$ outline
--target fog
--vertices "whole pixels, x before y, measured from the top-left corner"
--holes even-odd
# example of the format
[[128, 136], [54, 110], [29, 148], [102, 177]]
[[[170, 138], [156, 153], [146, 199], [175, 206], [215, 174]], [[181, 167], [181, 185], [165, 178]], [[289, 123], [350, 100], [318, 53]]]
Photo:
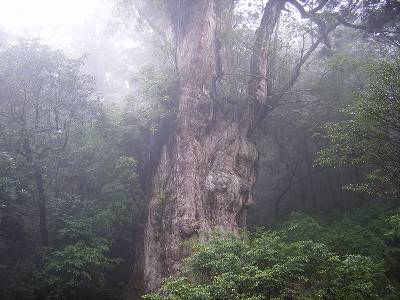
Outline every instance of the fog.
[[400, 1], [317, 0], [0, 0], [0, 300], [138, 300], [323, 299], [400, 299]]
[[107, 0], [88, 0], [82, 1], [74, 0], [56, 1], [48, 0], [32, 1], [28, 0], [8, 1], [3, 0], [0, 4], [0, 29], [10, 40], [35, 39], [55, 49], [60, 49], [72, 58], [79, 58], [84, 57], [85, 63], [82, 70], [96, 77], [98, 92], [110, 103], [119, 102], [128, 94], [130, 89], [129, 80], [134, 70], [146, 62], [146, 54], [143, 49], [141, 32], [133, 30], [128, 24], [121, 24], [121, 14], [117, 8], [117, 4]]

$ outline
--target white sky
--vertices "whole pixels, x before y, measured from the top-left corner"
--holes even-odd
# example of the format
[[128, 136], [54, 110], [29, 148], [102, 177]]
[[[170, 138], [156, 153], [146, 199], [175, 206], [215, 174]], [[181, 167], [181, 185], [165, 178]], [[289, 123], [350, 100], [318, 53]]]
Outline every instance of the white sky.
[[79, 57], [85, 53], [86, 57], [84, 71], [95, 76], [98, 82], [97, 86], [100, 92], [110, 93], [130, 88], [126, 80], [128, 71], [125, 60], [126, 52], [135, 47], [135, 37], [128, 32], [114, 31], [112, 26], [113, 10], [112, 1], [108, 0], [0, 0], [0, 30], [3, 29], [14, 38], [36, 38], [54, 48], [61, 49], [67, 54], [73, 57]]
[[111, 15], [111, 8], [109, 0], [0, 0], [0, 28], [4, 29], [15, 37], [32, 38], [38, 38], [53, 47], [60, 48], [69, 53], [77, 55], [81, 54], [73, 44], [80, 43], [82, 39], [88, 39], [84, 35], [102, 34], [104, 27]]
[[93, 17], [93, 13], [97, 11], [98, 5], [103, 1], [95, 0], [0, 0], [0, 22], [3, 26], [26, 29], [33, 27], [37, 27], [53, 25], [83, 25], [89, 18]]

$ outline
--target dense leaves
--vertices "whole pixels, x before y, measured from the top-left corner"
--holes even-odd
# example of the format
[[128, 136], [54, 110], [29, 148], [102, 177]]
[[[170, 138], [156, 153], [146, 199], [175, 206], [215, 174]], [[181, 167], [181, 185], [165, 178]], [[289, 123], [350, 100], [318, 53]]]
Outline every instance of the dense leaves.
[[260, 230], [254, 234], [244, 233], [237, 237], [222, 235], [215, 235], [206, 243], [193, 243], [194, 253], [186, 260], [185, 265], [179, 277], [169, 279], [164, 283], [160, 294], [147, 295], [147, 299], [313, 299], [379, 299], [384, 297], [395, 298], [397, 294], [397, 279], [393, 279], [393, 271], [397, 269], [398, 250], [400, 245], [398, 240], [393, 242], [392, 233], [398, 238], [398, 214], [391, 216], [392, 211], [389, 207], [385, 209], [374, 207], [356, 210], [348, 215], [331, 216], [333, 221], [324, 221], [324, 219], [295, 215], [282, 226], [274, 230]]
[[65, 222], [63, 229], [59, 231], [66, 245], [59, 250], [52, 251], [44, 256], [44, 264], [42, 269], [38, 275], [39, 285], [40, 283], [38, 294], [48, 299], [88, 299], [95, 298], [104, 287], [105, 283], [105, 273], [115, 265], [121, 262], [121, 259], [110, 258], [106, 256], [110, 249], [107, 240], [97, 237], [92, 224], [86, 220], [81, 222], [73, 221], [69, 221]]
[[319, 153], [318, 163], [330, 166], [355, 165], [364, 167], [368, 170], [364, 184], [349, 186], [349, 188], [384, 197], [399, 197], [400, 150], [400, 90], [399, 61], [391, 62], [383, 61], [368, 67], [370, 78], [365, 89], [356, 93], [354, 97], [354, 103], [344, 110], [347, 119], [343, 121], [326, 125], [327, 136], [331, 142], [330, 146]]
[[[112, 299], [119, 297], [131, 273], [133, 254], [134, 229], [141, 213], [142, 203], [142, 194], [137, 171], [137, 163], [133, 156], [134, 149], [126, 147], [138, 137], [130, 123], [117, 116], [120, 112], [107, 108], [94, 92], [94, 82], [92, 77], [82, 74], [80, 68], [83, 62], [67, 58], [61, 51], [53, 50], [37, 42], [23, 41], [0, 53], [0, 97], [0, 259], [1, 277], [0, 284], [2, 299], [97, 299], [101, 297]], [[47, 243], [42, 242], [47, 235]]]

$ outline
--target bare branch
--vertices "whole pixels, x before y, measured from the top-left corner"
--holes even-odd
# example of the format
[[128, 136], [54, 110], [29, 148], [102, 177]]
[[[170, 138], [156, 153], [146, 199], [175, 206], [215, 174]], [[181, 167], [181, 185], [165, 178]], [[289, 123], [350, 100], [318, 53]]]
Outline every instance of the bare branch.
[[310, 178], [314, 175], [318, 173], [322, 172], [328, 169], [329, 168], [324, 167], [324, 168], [317, 169], [310, 173], [294, 181], [292, 177], [289, 183], [285, 189], [279, 194], [275, 203], [275, 208], [276, 212], [279, 212], [279, 209], [280, 203], [283, 198], [286, 194], [288, 192], [296, 185]]
[[292, 91], [288, 91], [277, 94], [270, 95], [267, 97], [274, 97], [284, 95], [300, 93], [307, 92], [312, 92], [316, 90], [312, 89], [300, 89], [298, 90]]
[[311, 55], [318, 47], [323, 40], [323, 37], [321, 36], [314, 42], [306, 52], [303, 56], [303, 53], [300, 59], [294, 68], [290, 80], [285, 84], [283, 88], [281, 88], [279, 94], [285, 93], [289, 91], [293, 86], [299, 77], [302, 66], [305, 64]]

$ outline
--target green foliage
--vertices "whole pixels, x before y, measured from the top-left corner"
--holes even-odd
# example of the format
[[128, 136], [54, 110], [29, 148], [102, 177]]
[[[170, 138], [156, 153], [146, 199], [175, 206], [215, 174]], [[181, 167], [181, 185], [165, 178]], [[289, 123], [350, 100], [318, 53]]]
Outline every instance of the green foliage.
[[160, 293], [147, 295], [146, 299], [158, 300], [163, 299], [247, 299], [369, 299], [396, 298], [398, 284], [393, 273], [397, 268], [400, 240], [392, 241], [398, 237], [399, 219], [397, 214], [393, 216], [393, 208], [378, 209], [374, 206], [370, 208], [355, 210], [350, 214], [337, 216], [331, 221], [298, 215], [293, 216], [276, 230], [260, 230], [254, 234], [246, 233], [237, 237], [222, 235], [215, 235], [206, 243], [194, 242], [193, 247], [193, 254], [186, 260], [183, 268], [178, 277], [167, 279], [162, 286]]
[[85, 120], [85, 115], [88, 111], [94, 96], [94, 79], [90, 76], [81, 73], [80, 68], [83, 62], [79, 60], [70, 59], [61, 51], [54, 50], [36, 41], [27, 40], [16, 44], [0, 54], [0, 75], [2, 79], [0, 86], [0, 95], [2, 99], [0, 106], [2, 113], [0, 117], [0, 142], [1, 146], [11, 152], [15, 152], [24, 157], [28, 164], [48, 157], [62, 151], [68, 141], [68, 135], [73, 123], [79, 123]]
[[7, 206], [11, 200], [15, 198], [15, 181], [14, 177], [15, 169], [15, 161], [9, 153], [5, 152], [0, 152], [0, 205], [3, 207]]
[[390, 62], [383, 61], [368, 67], [370, 78], [365, 88], [354, 95], [354, 103], [344, 110], [347, 119], [340, 122], [327, 124], [325, 128], [327, 136], [331, 142], [328, 147], [319, 152], [317, 164], [329, 166], [346, 166], [350, 165], [361, 166], [367, 168], [367, 173], [364, 183], [349, 185], [347, 189], [365, 192], [383, 197], [398, 197], [400, 192], [398, 189], [400, 180], [399, 176], [400, 172], [400, 90], [400, 61]]
[[[60, 51], [53, 50], [35, 41], [17, 43], [0, 53], [0, 104], [1, 108], [0, 121], [0, 291], [2, 299], [97, 299], [101, 298], [114, 299], [120, 297], [131, 273], [135, 232], [135, 227], [140, 217], [143, 198], [132, 144], [139, 143], [136, 128], [121, 121], [120, 115], [98, 99], [94, 92], [94, 82], [92, 77], [81, 73], [82, 61], [68, 58]], [[40, 229], [37, 213], [37, 190], [32, 164], [40, 165], [43, 175], [43, 185], [46, 203], [47, 228], [50, 239], [50, 246], [44, 249], [40, 247], [38, 233]]]
[[290, 242], [298, 240], [312, 240], [326, 244], [332, 250], [340, 255], [353, 254], [358, 254], [378, 258], [383, 258], [387, 249], [383, 237], [389, 229], [389, 224], [385, 221], [391, 210], [381, 203], [378, 205], [362, 209], [354, 209], [350, 215], [345, 214], [336, 216], [330, 221], [322, 221], [326, 218], [317, 219], [313, 217], [298, 215], [292, 216], [285, 224], [281, 230]]
[[172, 69], [157, 69], [155, 65], [145, 65], [132, 80], [140, 87], [139, 93], [134, 96], [127, 99], [128, 109], [133, 110], [133, 114], [141, 125], [153, 132], [157, 131], [159, 128], [161, 120], [175, 116], [177, 111], [176, 102], [178, 81]]
[[96, 299], [99, 291], [104, 287], [105, 281], [105, 273], [119, 263], [121, 259], [114, 259], [106, 257], [109, 250], [109, 243], [104, 239], [98, 238], [95, 233], [93, 226], [88, 220], [78, 221], [69, 220], [65, 222], [64, 227], [60, 232], [64, 242], [71, 240], [76, 241], [58, 250], [54, 250], [44, 256], [44, 265], [38, 277], [40, 281], [40, 293], [44, 299]]
[[31, 216], [30, 212], [22, 213], [23, 209], [30, 207], [23, 201], [28, 192], [22, 188], [21, 176], [18, 176], [16, 160], [9, 152], [0, 152], [0, 273], [1, 277], [0, 284], [1, 297], [6, 300], [11, 299], [32, 299], [34, 296], [34, 284], [32, 281], [32, 276], [35, 269], [35, 265], [32, 260], [32, 254], [33, 250], [30, 244], [29, 236], [26, 233], [26, 229], [23, 221], [28, 220]]
[[[124, 152], [124, 143], [135, 138], [133, 134], [127, 138], [123, 137], [126, 128], [121, 126], [108, 115], [103, 115], [100, 120], [92, 123], [81, 131], [75, 132], [71, 139], [70, 149], [66, 154], [66, 159], [62, 161], [59, 176], [59, 181], [63, 182], [62, 186], [71, 186], [71, 190], [66, 190], [59, 194], [60, 199], [52, 203], [51, 211], [55, 220], [54, 225], [56, 230], [55, 249], [59, 251], [69, 251], [61, 254], [73, 256], [78, 254], [85, 273], [87, 268], [92, 270], [93, 280], [90, 284], [74, 287], [84, 299], [98, 299], [99, 295], [108, 299], [115, 299], [120, 296], [131, 273], [132, 248], [134, 244], [134, 228], [140, 217], [143, 198], [137, 172], [137, 163], [130, 153]], [[61, 267], [66, 267], [63, 261], [57, 259], [63, 255], [52, 256], [52, 263]], [[97, 265], [84, 256], [91, 252], [97, 253]], [[76, 299], [74, 295], [62, 289], [59, 293], [67, 299]], [[64, 273], [57, 274], [60, 281], [66, 277]], [[72, 279], [79, 282], [80, 276]], [[120, 264], [110, 263], [124, 261]], [[102, 269], [101, 262], [106, 263]], [[48, 288], [42, 291], [54, 290]]]

